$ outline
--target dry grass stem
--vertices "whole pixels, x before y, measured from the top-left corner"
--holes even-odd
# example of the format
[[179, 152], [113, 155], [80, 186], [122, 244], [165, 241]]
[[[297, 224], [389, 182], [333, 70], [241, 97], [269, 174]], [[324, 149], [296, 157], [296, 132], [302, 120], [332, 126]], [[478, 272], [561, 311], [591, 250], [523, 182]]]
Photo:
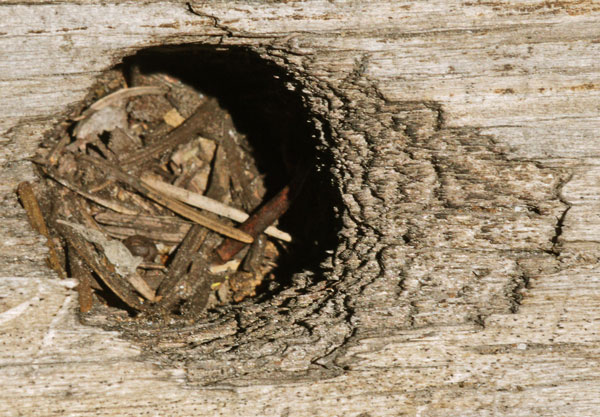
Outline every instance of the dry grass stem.
[[74, 119], [76, 121], [81, 120], [87, 117], [92, 113], [124, 99], [136, 96], [152, 94], [156, 95], [165, 93], [168, 89], [164, 87], [154, 86], [142, 86], [140, 87], [123, 88], [101, 98], [94, 103], [85, 111], [81, 115]]
[[[247, 220], [250, 215], [238, 209], [229, 206], [198, 193], [193, 192], [161, 181], [150, 175], [146, 174], [141, 176], [144, 184], [170, 197], [190, 205], [213, 213], [241, 223]], [[271, 226], [265, 230], [265, 233], [276, 238], [287, 242], [291, 242], [292, 238], [289, 234]]]

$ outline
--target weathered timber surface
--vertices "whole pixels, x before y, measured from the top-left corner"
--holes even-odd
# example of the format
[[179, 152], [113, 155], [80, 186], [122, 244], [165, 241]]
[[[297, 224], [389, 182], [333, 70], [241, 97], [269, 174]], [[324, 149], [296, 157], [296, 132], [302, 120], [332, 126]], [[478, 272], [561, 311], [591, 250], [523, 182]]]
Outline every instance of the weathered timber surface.
[[[600, 413], [600, 269], [597, 265], [600, 239], [600, 115], [600, 7], [592, 1], [536, 2], [381, 1], [368, 2], [318, 1], [275, 3], [228, 1], [207, 4], [174, 2], [16, 2], [0, 4], [0, 241], [1, 415], [188, 415], [343, 416], [422, 415], [591, 416]], [[19, 182], [35, 178], [27, 160], [48, 130], [82, 99], [101, 73], [142, 48], [189, 43], [228, 47], [243, 46], [288, 72], [323, 132], [321, 143], [331, 155], [330, 176], [340, 194], [340, 243], [320, 269], [297, 274], [290, 288], [259, 304], [246, 304], [205, 322], [170, 328], [157, 335], [149, 323], [142, 333], [126, 327], [113, 331], [81, 324], [77, 318], [75, 292], [45, 268], [43, 239], [31, 232], [13, 191]]]

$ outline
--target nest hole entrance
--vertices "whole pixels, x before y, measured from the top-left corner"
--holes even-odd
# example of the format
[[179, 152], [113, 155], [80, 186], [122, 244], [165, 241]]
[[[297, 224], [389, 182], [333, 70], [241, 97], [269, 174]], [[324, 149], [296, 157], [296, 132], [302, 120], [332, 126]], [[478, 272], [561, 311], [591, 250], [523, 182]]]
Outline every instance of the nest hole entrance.
[[318, 272], [334, 245], [339, 224], [334, 210], [340, 198], [328, 174], [329, 158], [316, 117], [308, 110], [296, 81], [278, 66], [243, 48], [188, 46], [154, 48], [137, 53], [103, 75], [82, 104], [45, 139], [35, 160], [42, 177], [33, 189], [49, 231], [50, 265], [61, 274], [77, 278], [81, 312], [111, 309], [137, 316], [142, 315], [198, 317], [208, 310], [246, 300], [259, 300], [290, 285], [294, 274], [304, 271]]

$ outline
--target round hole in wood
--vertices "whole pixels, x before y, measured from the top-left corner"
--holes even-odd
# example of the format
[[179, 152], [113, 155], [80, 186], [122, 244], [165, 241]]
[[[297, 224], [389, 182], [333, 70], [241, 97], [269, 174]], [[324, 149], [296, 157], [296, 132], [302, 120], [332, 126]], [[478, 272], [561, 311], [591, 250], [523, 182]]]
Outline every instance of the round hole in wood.
[[303, 101], [299, 85], [285, 71], [244, 48], [220, 48], [201, 46], [172, 46], [141, 51], [102, 76], [78, 111], [71, 114], [71, 123], [62, 123], [47, 137], [36, 159], [42, 178], [37, 194], [56, 247], [52, 252], [54, 268], [79, 279], [81, 310], [138, 316], [196, 318], [208, 310], [245, 300], [258, 301], [287, 286], [296, 272], [309, 271], [317, 273], [328, 252], [335, 247], [339, 222], [334, 211], [340, 197], [328, 175], [328, 155], [323, 143], [324, 132]]

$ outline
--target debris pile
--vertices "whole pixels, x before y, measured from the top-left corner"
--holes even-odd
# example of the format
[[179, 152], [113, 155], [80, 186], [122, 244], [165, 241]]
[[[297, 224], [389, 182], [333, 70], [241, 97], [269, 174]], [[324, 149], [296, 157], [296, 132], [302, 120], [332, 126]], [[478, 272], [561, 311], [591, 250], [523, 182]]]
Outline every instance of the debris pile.
[[17, 191], [33, 227], [48, 239], [49, 264], [59, 275], [77, 277], [81, 312], [89, 312], [96, 302], [119, 304], [130, 311], [185, 315], [199, 314], [211, 306], [239, 301], [254, 294], [265, 280], [272, 279], [278, 258], [293, 237], [276, 227], [277, 219], [285, 213], [302, 186], [307, 170], [306, 164], [282, 150], [282, 157], [289, 168], [289, 182], [272, 196], [267, 192], [262, 175], [258, 172], [251, 148], [244, 136], [236, 131], [230, 116], [215, 99], [204, 96], [188, 85], [164, 73], [144, 74], [134, 69], [130, 87], [123, 77], [112, 79], [110, 91], [100, 91], [102, 97], [72, 118], [72, 124], [56, 130], [34, 158], [43, 178], [42, 184], [22, 183]]

